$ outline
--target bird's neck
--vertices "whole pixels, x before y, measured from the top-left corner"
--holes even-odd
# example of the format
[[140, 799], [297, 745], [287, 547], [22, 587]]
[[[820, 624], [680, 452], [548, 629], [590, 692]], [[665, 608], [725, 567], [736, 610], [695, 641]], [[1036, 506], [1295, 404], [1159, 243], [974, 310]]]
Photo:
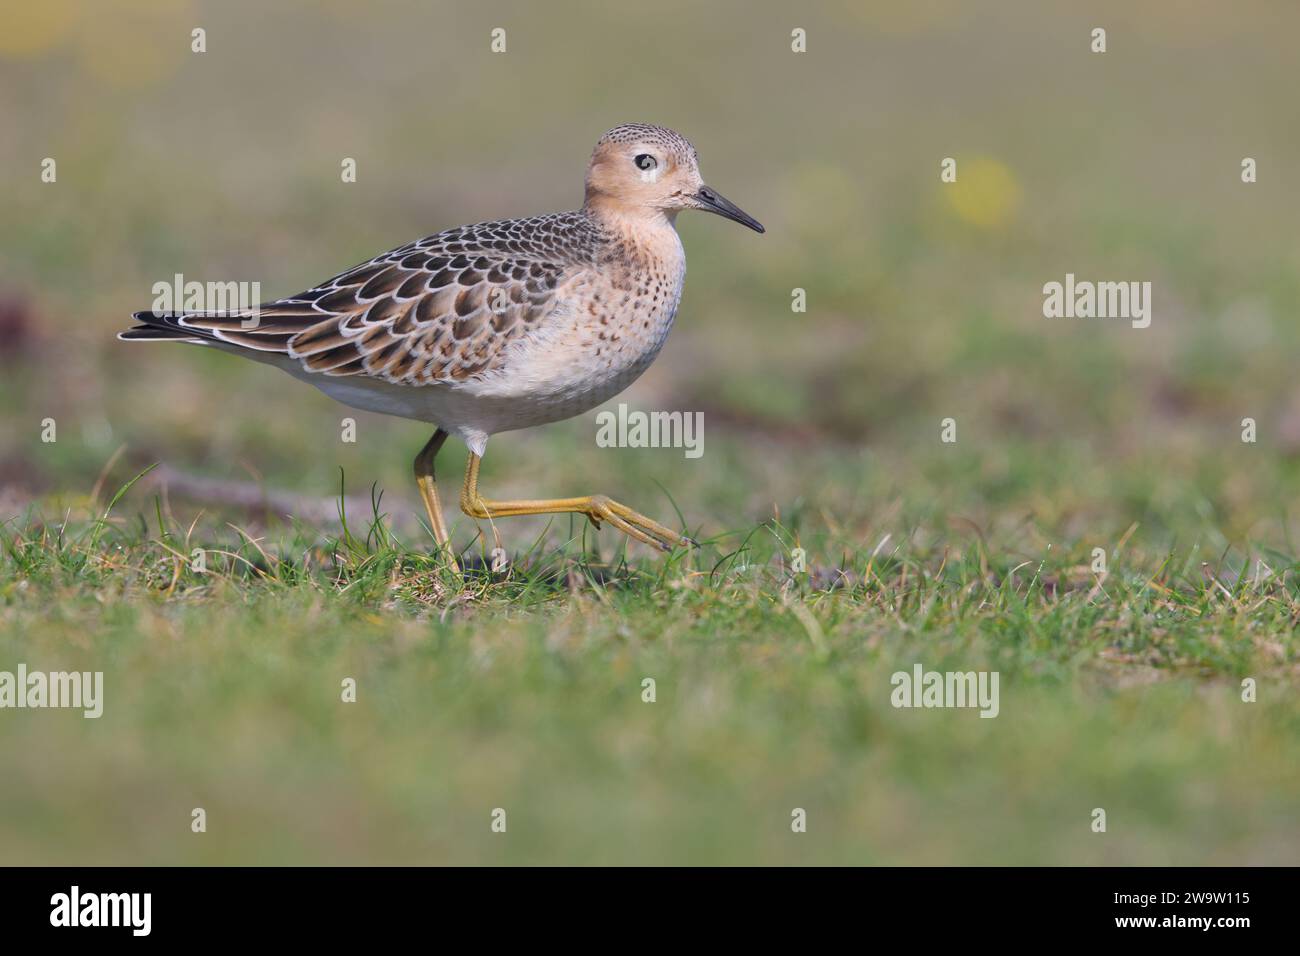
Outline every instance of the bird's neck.
[[685, 268], [684, 250], [674, 224], [676, 211], [667, 212], [642, 206], [635, 207], [611, 202], [593, 201], [589, 198], [583, 209], [605, 237], [600, 256], [610, 262], [621, 262], [638, 275], [644, 270], [661, 271], [678, 283]]
[[583, 209], [590, 217], [609, 232], [624, 235], [642, 235], [648, 238], [659, 236], [666, 238], [669, 232], [675, 233], [676, 210], [664, 210], [648, 206], [628, 204], [600, 194], [587, 196]]

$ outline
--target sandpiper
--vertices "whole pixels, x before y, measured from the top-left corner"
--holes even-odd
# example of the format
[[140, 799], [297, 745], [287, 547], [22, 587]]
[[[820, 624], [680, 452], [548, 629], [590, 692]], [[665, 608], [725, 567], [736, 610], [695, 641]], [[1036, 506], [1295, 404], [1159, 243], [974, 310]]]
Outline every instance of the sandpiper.
[[471, 450], [460, 498], [461, 509], [475, 519], [574, 512], [610, 524], [631, 537], [664, 550], [691, 543], [683, 535], [604, 495], [528, 500], [495, 500], [479, 496], [478, 467], [490, 435], [570, 418], [597, 406], [625, 389], [655, 360], [673, 323], [685, 276], [685, 256], [674, 222], [681, 209], [704, 209], [764, 233], [759, 222], [702, 182], [695, 147], [674, 131], [653, 125], [627, 124], [602, 135], [587, 166], [584, 205], [577, 211], [461, 226], [418, 240], [374, 258], [304, 292], [245, 311], [134, 313], [139, 325], [119, 334], [121, 339], [182, 341], [214, 347], [275, 365], [350, 406], [433, 424], [437, 429], [415, 459], [414, 472], [437, 545], [454, 561], [434, 475], [434, 459], [449, 434], [458, 435]]

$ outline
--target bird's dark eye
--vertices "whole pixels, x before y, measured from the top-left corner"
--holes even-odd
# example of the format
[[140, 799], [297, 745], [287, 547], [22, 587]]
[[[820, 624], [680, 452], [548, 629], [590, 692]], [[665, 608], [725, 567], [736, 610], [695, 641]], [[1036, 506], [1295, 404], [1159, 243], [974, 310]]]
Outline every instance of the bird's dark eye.
[[657, 165], [657, 161], [651, 154], [640, 154], [635, 157], [635, 163], [638, 168], [644, 171], [654, 169]]

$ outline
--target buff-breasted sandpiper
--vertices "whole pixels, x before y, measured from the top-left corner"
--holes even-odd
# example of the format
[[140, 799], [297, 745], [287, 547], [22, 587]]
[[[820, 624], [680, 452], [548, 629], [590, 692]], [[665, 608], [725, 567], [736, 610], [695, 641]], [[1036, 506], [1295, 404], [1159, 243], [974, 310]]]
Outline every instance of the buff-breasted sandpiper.
[[702, 182], [695, 147], [672, 129], [629, 123], [602, 135], [587, 166], [584, 205], [577, 211], [457, 227], [386, 252], [298, 295], [279, 299], [245, 312], [134, 313], [140, 324], [120, 334], [122, 339], [183, 341], [215, 347], [280, 367], [349, 406], [434, 424], [437, 428], [415, 460], [415, 474], [434, 538], [451, 560], [450, 541], [434, 476], [434, 459], [449, 433], [459, 436], [471, 449], [459, 504], [477, 520], [519, 515], [578, 513], [664, 550], [690, 542], [680, 534], [604, 495], [532, 500], [488, 500], [477, 491], [479, 463], [490, 435], [578, 416], [623, 391], [655, 360], [672, 325], [683, 288], [686, 258], [674, 222], [681, 209], [707, 210], [763, 233], [763, 225]]

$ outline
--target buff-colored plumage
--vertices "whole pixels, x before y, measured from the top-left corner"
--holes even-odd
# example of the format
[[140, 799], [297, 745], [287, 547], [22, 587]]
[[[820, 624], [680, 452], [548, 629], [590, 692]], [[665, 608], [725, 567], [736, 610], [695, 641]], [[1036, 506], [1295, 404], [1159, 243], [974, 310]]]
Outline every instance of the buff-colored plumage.
[[713, 211], [762, 231], [757, 223], [701, 182], [695, 149], [682, 136], [658, 126], [628, 125], [612, 129], [599, 141], [588, 166], [584, 207], [573, 212], [476, 224], [447, 230], [382, 254], [304, 292], [239, 313], [135, 313], [140, 325], [122, 334], [124, 339], [179, 340], [217, 347], [278, 366], [351, 406], [431, 423], [463, 439], [480, 456], [491, 434], [568, 418], [593, 408], [629, 386], [657, 356], [674, 321], [685, 275], [685, 257], [674, 223], [677, 212], [688, 207]]

